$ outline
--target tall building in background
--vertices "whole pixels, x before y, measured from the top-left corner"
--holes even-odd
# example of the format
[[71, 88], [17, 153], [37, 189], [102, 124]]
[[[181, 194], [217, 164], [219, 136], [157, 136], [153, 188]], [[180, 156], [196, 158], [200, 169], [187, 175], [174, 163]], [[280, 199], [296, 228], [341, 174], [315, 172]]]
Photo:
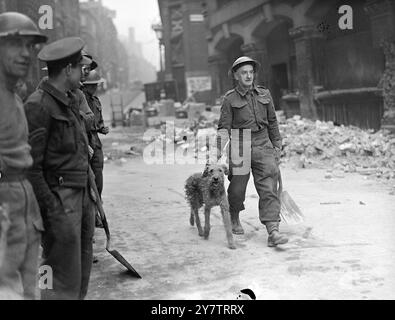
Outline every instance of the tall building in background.
[[[48, 43], [64, 37], [75, 36], [80, 36], [86, 43], [86, 50], [94, 56], [98, 61], [100, 65], [100, 71], [107, 81], [108, 87], [121, 86], [129, 86], [131, 81], [145, 81], [149, 82], [155, 80], [155, 68], [142, 57], [141, 48], [141, 44], [135, 41], [132, 31], [130, 38], [123, 44], [119, 39], [117, 30], [114, 23], [116, 12], [107, 8], [103, 5], [101, 0], [94, 1], [64, 0], [0, 0], [0, 12], [11, 11], [21, 12], [25, 14], [38, 24], [41, 14], [38, 12], [41, 6], [50, 6], [53, 10], [53, 29], [49, 30], [40, 30], [49, 37]], [[36, 88], [39, 81], [46, 73], [42, 70], [43, 64], [35, 60], [26, 82], [30, 93]], [[130, 63], [134, 69], [134, 73], [129, 70]]]
[[163, 30], [163, 41], [165, 48], [165, 80], [175, 80], [177, 84], [180, 100], [184, 100], [189, 97], [194, 97], [197, 102], [210, 102], [212, 85], [211, 75], [209, 71], [208, 59], [207, 28], [205, 16], [206, 1], [198, 0], [158, 0]]
[[101, 71], [106, 80], [109, 87], [127, 85], [129, 73], [128, 68], [128, 59], [126, 50], [118, 37], [118, 33], [114, 21], [117, 12], [109, 9], [103, 5], [101, 0], [90, 0], [85, 2], [80, 2], [80, 13], [81, 35], [85, 42], [87, 51], [97, 59], [100, 65]]
[[[236, 58], [245, 55], [251, 56], [261, 63], [263, 71], [258, 74], [258, 82], [270, 89], [277, 109], [283, 109], [288, 115], [299, 114], [307, 118], [333, 121], [338, 124], [355, 125], [364, 128], [378, 129], [382, 127], [395, 131], [395, 62], [395, 2], [388, 0], [351, 0], [346, 2], [342, 0], [284, 0], [280, 1], [266, 0], [158, 0], [163, 28], [163, 41], [165, 48], [165, 76], [167, 80], [175, 80], [182, 99], [194, 95], [196, 100], [213, 102], [232, 88], [232, 80], [228, 75], [229, 68]], [[339, 23], [342, 16], [338, 9], [345, 4], [351, 9], [353, 25], [350, 29], [341, 28]]]
[[125, 46], [127, 50], [128, 57], [129, 71], [129, 80], [132, 84], [135, 83], [148, 83], [156, 81], [156, 71], [154, 66], [144, 58], [142, 50], [142, 44], [136, 41], [134, 28], [130, 27], [128, 37], [124, 42]]

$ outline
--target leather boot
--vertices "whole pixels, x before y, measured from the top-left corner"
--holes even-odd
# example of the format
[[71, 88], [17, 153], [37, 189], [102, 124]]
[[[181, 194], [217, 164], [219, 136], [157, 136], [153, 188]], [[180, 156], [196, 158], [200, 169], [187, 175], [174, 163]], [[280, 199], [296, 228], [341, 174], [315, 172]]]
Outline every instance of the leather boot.
[[274, 231], [269, 235], [268, 242], [268, 246], [271, 247], [275, 247], [278, 245], [284, 244], [288, 242], [288, 238], [280, 233], [279, 231]]
[[239, 212], [231, 212], [230, 214], [231, 218], [232, 230], [233, 234], [240, 235], [244, 234], [244, 231], [241, 225], [239, 217]]
[[268, 222], [267, 224], [266, 222], [266, 227], [269, 234], [268, 242], [268, 246], [271, 247], [275, 247], [278, 245], [284, 244], [288, 242], [288, 238], [279, 232], [279, 223], [277, 222]]

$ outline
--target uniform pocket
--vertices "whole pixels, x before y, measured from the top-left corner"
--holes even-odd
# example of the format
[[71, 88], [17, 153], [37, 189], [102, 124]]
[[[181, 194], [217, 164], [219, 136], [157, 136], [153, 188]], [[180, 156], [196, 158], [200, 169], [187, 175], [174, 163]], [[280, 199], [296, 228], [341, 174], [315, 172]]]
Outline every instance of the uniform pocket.
[[233, 102], [232, 105], [233, 114], [233, 118], [236, 123], [242, 123], [251, 119], [251, 112], [249, 107], [247, 101], [241, 101], [239, 102]]
[[258, 147], [253, 148], [253, 166], [260, 172], [263, 177], [275, 177], [278, 172], [278, 167], [275, 158], [275, 153], [274, 148], [269, 145], [270, 144], [265, 144], [265, 145]]
[[55, 149], [57, 153], [65, 154], [72, 153], [77, 151], [77, 147], [75, 130], [74, 123], [70, 119], [63, 115], [52, 115], [53, 125], [51, 132], [53, 143], [49, 143], [48, 149]]
[[267, 126], [268, 123], [268, 115], [269, 105], [271, 101], [271, 99], [267, 97], [258, 96], [257, 99], [258, 108], [257, 112], [259, 113], [262, 120]]
[[60, 202], [60, 204], [63, 210], [62, 210], [64, 214], [69, 215], [78, 212], [79, 203], [81, 203], [80, 195], [81, 191], [78, 189], [69, 188], [57, 187], [59, 188], [54, 188], [52, 191], [54, 195]]

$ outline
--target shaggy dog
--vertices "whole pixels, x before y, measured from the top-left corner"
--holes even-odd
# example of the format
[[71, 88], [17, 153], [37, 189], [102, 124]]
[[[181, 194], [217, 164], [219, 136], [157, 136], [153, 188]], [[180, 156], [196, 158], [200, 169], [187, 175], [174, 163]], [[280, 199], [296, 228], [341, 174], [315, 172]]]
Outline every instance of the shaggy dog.
[[[190, 223], [193, 227], [195, 220], [199, 235], [203, 237], [207, 240], [210, 232], [210, 216], [211, 208], [215, 206], [220, 206], [229, 248], [234, 249], [236, 248], [233, 238], [229, 210], [229, 206], [224, 184], [224, 175], [228, 175], [228, 171], [225, 166], [217, 165], [206, 165], [204, 173], [195, 174], [189, 177], [186, 182], [185, 189], [186, 198], [191, 208]], [[198, 213], [198, 211], [204, 204], [205, 219], [204, 232], [202, 228]]]

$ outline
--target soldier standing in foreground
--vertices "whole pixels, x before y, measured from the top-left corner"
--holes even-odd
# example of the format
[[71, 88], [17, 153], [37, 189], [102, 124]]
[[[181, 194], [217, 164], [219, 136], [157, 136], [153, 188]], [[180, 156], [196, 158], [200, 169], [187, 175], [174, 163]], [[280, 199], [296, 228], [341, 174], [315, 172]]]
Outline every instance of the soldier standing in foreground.
[[40, 206], [46, 231], [43, 236], [43, 264], [52, 268], [53, 276], [53, 289], [41, 290], [42, 299], [84, 299], [87, 293], [92, 263], [92, 241], [94, 230], [94, 222], [93, 205], [89, 196], [88, 179], [89, 159], [88, 140], [84, 123], [74, 91], [79, 88], [82, 75], [82, 66], [90, 63], [89, 59], [84, 58], [81, 53], [84, 43], [80, 38], [72, 37], [56, 41], [43, 48], [37, 57], [48, 64], [48, 81], [43, 82], [38, 89], [26, 100], [25, 109], [30, 131], [33, 137], [31, 143], [34, 162], [33, 167], [29, 174], [29, 179], [32, 183]]
[[[19, 13], [7, 12], [0, 15], [0, 209], [2, 217], [0, 219], [0, 238], [3, 242], [2, 247], [3, 260], [0, 266], [0, 296], [2, 291], [15, 293], [28, 299], [35, 299], [35, 294], [37, 282], [39, 249], [43, 225], [38, 204], [31, 185], [25, 175], [26, 171], [33, 163], [28, 142], [28, 127], [21, 99], [16, 95], [15, 91], [18, 80], [27, 76], [32, 60], [35, 56], [35, 44], [46, 42], [47, 38], [40, 33], [37, 27], [29, 17]], [[4, 213], [8, 212], [8, 218]], [[5, 220], [9, 218], [9, 223]]]

